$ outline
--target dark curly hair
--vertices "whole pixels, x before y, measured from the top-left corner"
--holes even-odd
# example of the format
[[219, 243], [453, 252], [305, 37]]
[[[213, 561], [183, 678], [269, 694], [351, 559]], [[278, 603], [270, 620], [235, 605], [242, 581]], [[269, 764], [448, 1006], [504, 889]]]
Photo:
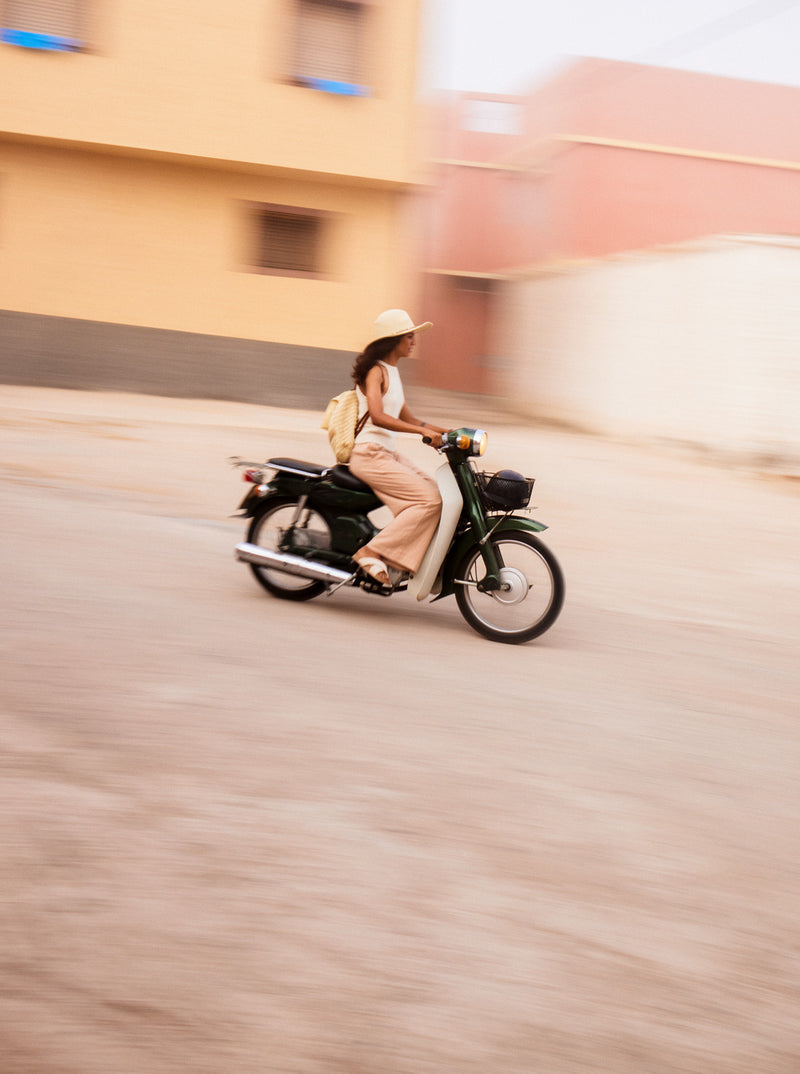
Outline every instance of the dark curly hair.
[[370, 342], [356, 359], [352, 369], [352, 376], [355, 384], [363, 390], [367, 375], [372, 368], [379, 362], [385, 360], [391, 353], [397, 345], [401, 337], [397, 336], [379, 338]]

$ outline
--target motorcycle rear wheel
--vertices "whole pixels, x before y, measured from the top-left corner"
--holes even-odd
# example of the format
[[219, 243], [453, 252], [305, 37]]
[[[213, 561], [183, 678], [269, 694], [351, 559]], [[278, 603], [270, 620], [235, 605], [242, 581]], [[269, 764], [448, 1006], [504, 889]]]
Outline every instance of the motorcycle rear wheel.
[[502, 590], [481, 592], [477, 584], [485, 577], [486, 568], [478, 547], [471, 548], [461, 561], [455, 575], [457, 604], [462, 615], [472, 628], [489, 639], [509, 644], [520, 644], [540, 636], [553, 625], [563, 606], [565, 587], [561, 569], [553, 553], [540, 541], [526, 530], [507, 530], [489, 539], [501, 566], [501, 576], [504, 586]]
[[[294, 555], [306, 553], [309, 548], [331, 548], [331, 528], [325, 516], [313, 508], [305, 507], [296, 519], [298, 500], [284, 498], [269, 501], [264, 509], [252, 519], [247, 536], [248, 541], [274, 552], [283, 552]], [[256, 579], [267, 591], [277, 598], [294, 601], [305, 601], [315, 598], [325, 591], [326, 585], [322, 582], [293, 575], [271, 568], [248, 564]]]

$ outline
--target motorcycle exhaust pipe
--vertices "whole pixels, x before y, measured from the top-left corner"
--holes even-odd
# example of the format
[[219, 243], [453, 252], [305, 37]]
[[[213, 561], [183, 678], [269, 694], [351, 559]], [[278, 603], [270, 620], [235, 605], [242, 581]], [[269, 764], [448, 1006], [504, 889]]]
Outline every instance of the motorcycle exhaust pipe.
[[307, 560], [300, 557], [272, 551], [248, 542], [243, 542], [236, 545], [235, 552], [238, 560], [317, 581], [333, 584], [344, 584], [352, 578], [353, 574], [321, 563]]

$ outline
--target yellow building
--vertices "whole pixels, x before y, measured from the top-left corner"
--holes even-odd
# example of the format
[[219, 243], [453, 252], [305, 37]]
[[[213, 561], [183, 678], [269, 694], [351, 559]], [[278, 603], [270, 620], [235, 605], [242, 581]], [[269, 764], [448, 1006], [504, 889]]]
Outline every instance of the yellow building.
[[104, 387], [315, 405], [341, 387], [353, 353], [364, 344], [377, 311], [415, 302], [406, 224], [417, 172], [415, 88], [419, 0], [132, 0], [0, 0], [0, 381], [82, 387]]

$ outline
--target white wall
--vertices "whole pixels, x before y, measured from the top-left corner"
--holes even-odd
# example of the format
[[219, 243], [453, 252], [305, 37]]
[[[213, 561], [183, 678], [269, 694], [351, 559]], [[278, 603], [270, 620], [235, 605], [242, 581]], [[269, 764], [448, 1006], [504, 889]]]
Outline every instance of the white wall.
[[800, 458], [800, 240], [763, 237], [723, 237], [594, 263], [565, 265], [516, 278], [507, 285], [498, 351], [508, 359], [507, 393], [523, 412], [578, 423], [605, 433], [675, 439], [723, 450]]

